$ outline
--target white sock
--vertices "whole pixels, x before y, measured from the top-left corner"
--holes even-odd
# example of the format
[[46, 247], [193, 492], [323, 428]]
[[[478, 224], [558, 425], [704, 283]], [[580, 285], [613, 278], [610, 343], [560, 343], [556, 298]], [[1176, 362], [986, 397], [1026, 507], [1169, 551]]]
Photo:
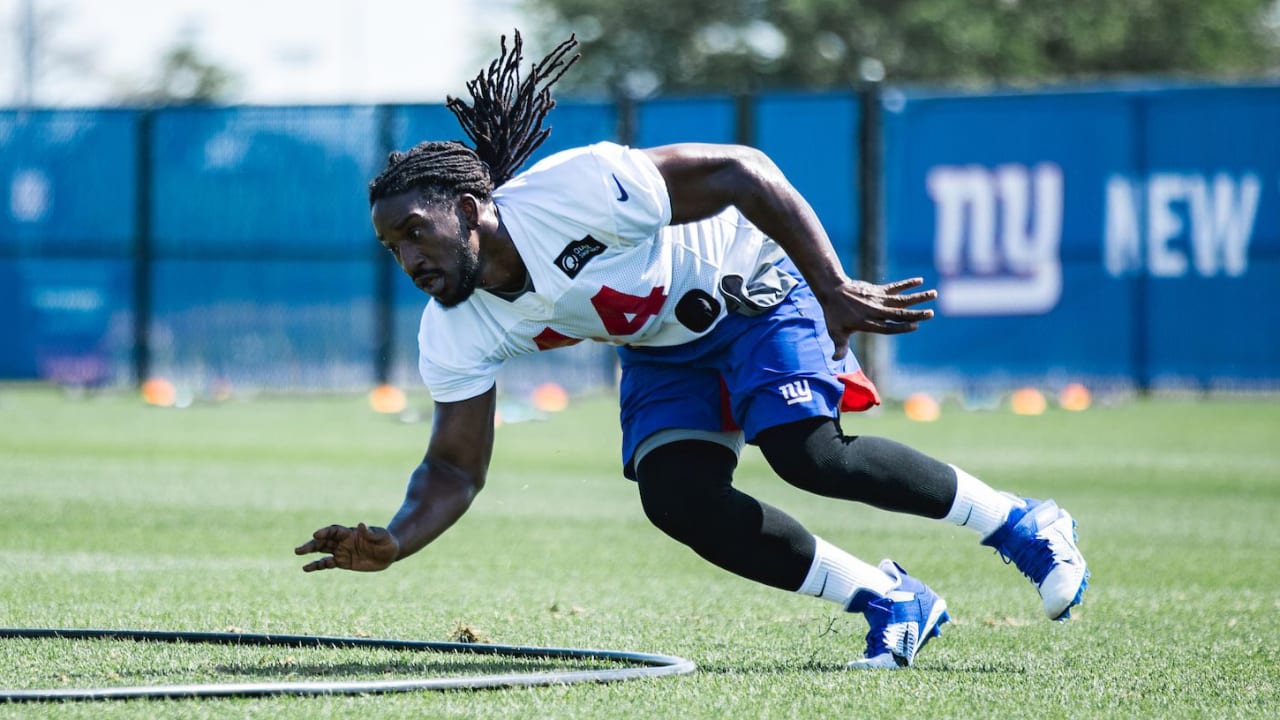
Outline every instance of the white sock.
[[954, 503], [944, 520], [954, 524], [971, 528], [979, 533], [981, 537], [986, 538], [1002, 526], [1014, 507], [1024, 507], [1025, 503], [1020, 499], [995, 490], [980, 480], [952, 464], [957, 478], [957, 488]]
[[883, 596], [888, 594], [897, 584], [895, 580], [878, 568], [860, 560], [819, 537], [815, 536], [816, 547], [813, 562], [806, 578], [796, 593], [822, 598], [847, 607], [855, 592], [864, 588]]

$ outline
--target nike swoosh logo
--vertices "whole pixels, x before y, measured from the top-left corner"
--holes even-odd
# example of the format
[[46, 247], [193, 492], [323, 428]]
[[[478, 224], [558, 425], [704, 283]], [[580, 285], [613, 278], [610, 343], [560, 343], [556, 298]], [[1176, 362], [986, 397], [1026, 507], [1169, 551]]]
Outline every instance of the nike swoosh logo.
[[629, 199], [629, 195], [623, 187], [615, 174], [610, 174], [615, 183], [619, 192], [618, 196], [616, 199], [621, 202], [625, 202]]
[[823, 597], [829, 576], [829, 574], [824, 574], [823, 581], [822, 585], [817, 594], [819, 598]]

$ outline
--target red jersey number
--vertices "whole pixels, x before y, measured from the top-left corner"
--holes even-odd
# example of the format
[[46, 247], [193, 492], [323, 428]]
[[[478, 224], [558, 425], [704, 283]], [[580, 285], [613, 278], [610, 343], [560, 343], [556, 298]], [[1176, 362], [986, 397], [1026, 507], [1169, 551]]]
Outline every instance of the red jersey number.
[[612, 336], [625, 336], [637, 333], [649, 319], [660, 311], [667, 297], [663, 287], [654, 287], [648, 296], [639, 296], [622, 293], [604, 285], [598, 293], [591, 298], [591, 302], [601, 319], [605, 329]]

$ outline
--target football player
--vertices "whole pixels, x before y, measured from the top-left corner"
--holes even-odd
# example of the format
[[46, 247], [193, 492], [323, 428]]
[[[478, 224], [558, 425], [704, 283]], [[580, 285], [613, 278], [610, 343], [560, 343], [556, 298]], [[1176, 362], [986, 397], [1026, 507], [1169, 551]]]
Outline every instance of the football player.
[[448, 104], [475, 145], [431, 141], [392, 155], [368, 190], [376, 236], [417, 286], [432, 298], [423, 313], [419, 337], [421, 374], [436, 405], [426, 456], [411, 474], [404, 502], [386, 527], [333, 525], [319, 530], [295, 552], [325, 554], [303, 568], [378, 571], [424, 548], [459, 519], [484, 485], [493, 445], [497, 371], [506, 359], [591, 340], [619, 346], [623, 473], [637, 483], [644, 512], [657, 527], [715, 565], [758, 583], [832, 601], [869, 622], [866, 647], [850, 668], [904, 668], [949, 618], [943, 598], [891, 560], [872, 565], [812, 534], [786, 513], [733, 487], [733, 473], [744, 441], [755, 444], [782, 480], [813, 493], [967, 526], [1035, 583], [1048, 618], [1065, 619], [1087, 585], [1087, 568], [1076, 544], [1073, 518], [1054, 503], [1000, 493], [965, 471], [886, 438], [845, 434], [838, 415], [875, 406], [880, 399], [847, 346], [852, 332], [893, 334], [913, 331], [934, 314], [921, 306], [937, 297], [918, 277], [879, 284], [847, 277], [816, 214], [770, 159], [749, 146], [692, 144], [636, 149], [605, 142], [552, 155], [520, 173], [523, 162], [549, 132], [540, 125], [552, 106], [549, 88], [576, 59], [572, 37], [520, 78], [522, 47], [518, 33], [488, 70], [469, 84], [471, 104], [451, 98]]

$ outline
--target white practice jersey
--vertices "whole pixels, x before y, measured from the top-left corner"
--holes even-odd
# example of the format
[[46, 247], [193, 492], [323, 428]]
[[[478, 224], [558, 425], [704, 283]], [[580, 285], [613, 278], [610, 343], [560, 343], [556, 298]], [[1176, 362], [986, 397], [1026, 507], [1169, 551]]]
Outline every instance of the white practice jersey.
[[481, 290], [451, 309], [430, 301], [423, 314], [419, 334], [420, 374], [437, 402], [459, 401], [482, 394], [494, 384], [498, 369], [507, 358], [568, 346], [584, 340], [639, 346], [670, 346], [689, 342], [709, 332], [727, 312], [718, 288], [721, 278], [728, 273], [749, 276], [762, 261], [778, 255], [778, 247], [731, 207], [706, 221], [671, 226], [671, 201], [664, 180], [655, 165], [643, 152], [608, 142], [551, 155], [496, 189], [493, 196], [501, 218], [529, 272], [534, 289], [511, 301]]

